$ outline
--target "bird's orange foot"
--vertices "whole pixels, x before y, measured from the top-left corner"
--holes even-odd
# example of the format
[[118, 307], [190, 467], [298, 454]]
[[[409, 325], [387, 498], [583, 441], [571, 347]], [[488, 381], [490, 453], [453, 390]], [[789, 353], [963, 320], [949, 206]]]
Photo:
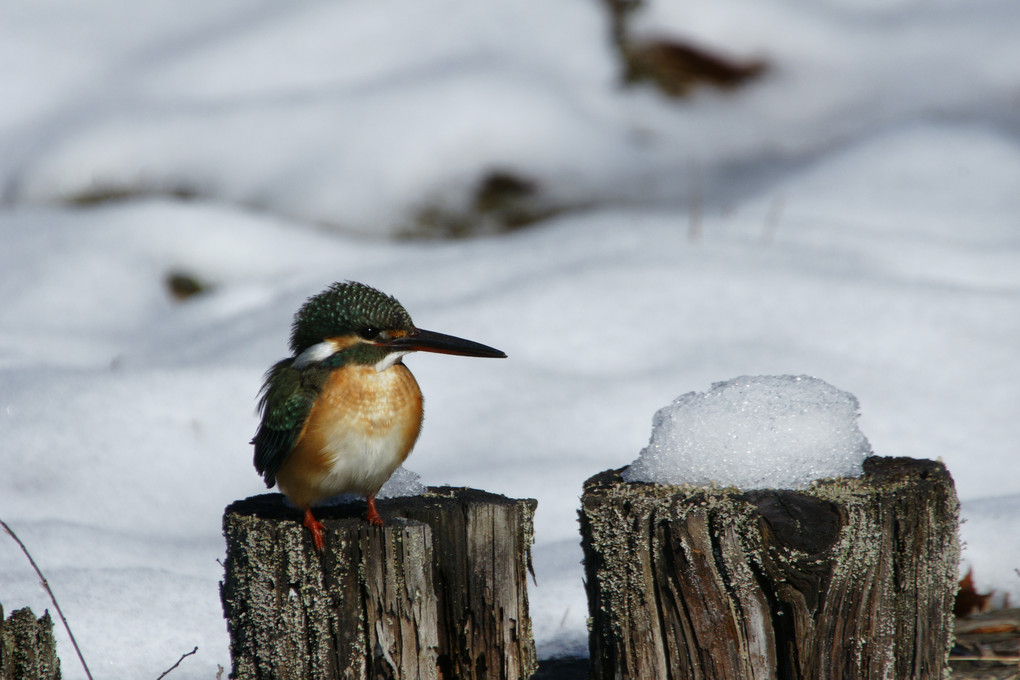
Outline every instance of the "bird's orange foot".
[[370, 525], [379, 527], [384, 526], [385, 522], [377, 510], [374, 496], [368, 496], [366, 499], [368, 508], [366, 518]]
[[304, 516], [303, 524], [311, 531], [314, 545], [318, 551], [322, 552], [324, 548], [324, 542], [322, 532], [325, 526], [315, 518], [310, 508], [306, 508]]

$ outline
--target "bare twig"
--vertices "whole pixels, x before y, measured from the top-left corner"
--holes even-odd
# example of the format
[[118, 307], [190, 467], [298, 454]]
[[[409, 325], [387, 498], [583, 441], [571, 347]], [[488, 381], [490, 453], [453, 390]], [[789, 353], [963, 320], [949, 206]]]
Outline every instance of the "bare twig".
[[65, 616], [56, 598], [45, 577], [24, 544], [7, 523], [0, 519], [0, 524], [7, 534], [10, 535], [19, 546], [31, 565], [38, 577], [42, 586], [49, 596], [62, 622], [88, 679], [93, 680], [92, 676]]
[[196, 645], [191, 651], [181, 655], [181, 657], [168, 669], [161, 674], [156, 680], [161, 680], [167, 676], [171, 672], [177, 668], [180, 664], [186, 657], [191, 656], [197, 653], [198, 648]]

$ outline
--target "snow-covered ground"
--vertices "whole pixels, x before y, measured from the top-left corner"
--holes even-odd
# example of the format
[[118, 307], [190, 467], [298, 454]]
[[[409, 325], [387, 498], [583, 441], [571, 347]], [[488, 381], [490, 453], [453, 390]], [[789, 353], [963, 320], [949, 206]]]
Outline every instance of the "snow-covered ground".
[[[705, 90], [679, 103], [646, 88], [620, 89], [599, 3], [393, 1], [362, 3], [222, 1], [0, 3], [0, 398], [0, 516], [18, 531], [55, 588], [97, 679], [154, 677], [197, 644], [173, 678], [211, 678], [229, 658], [218, 596], [221, 512], [228, 502], [265, 491], [250, 462], [255, 400], [264, 369], [284, 355], [291, 316], [305, 298], [341, 278], [364, 281], [398, 297], [420, 326], [494, 345], [511, 356], [500, 363], [426, 354], [406, 358], [427, 396], [425, 430], [407, 465], [429, 484], [454, 484], [538, 499], [532, 615], [541, 656], [587, 652], [576, 508], [584, 478], [627, 463], [647, 444], [654, 412], [678, 396], [739, 375], [813, 375], [859, 398], [862, 430], [878, 455], [942, 458], [964, 502], [964, 556], [980, 588], [1020, 596], [1020, 264], [1020, 6], [1011, 0], [862, 2], [773, 0], [655, 4], [640, 21], [644, 31], [669, 30], [739, 57], [764, 56], [773, 65], [766, 77], [733, 94]], [[565, 212], [522, 231], [472, 240], [395, 241], [380, 237], [408, 230], [425, 207], [463, 208], [482, 174], [509, 170], [536, 183], [539, 202]], [[42, 611], [50, 605], [14, 543], [0, 535], [0, 604]], [[185, 271], [211, 284], [209, 292], [179, 303], [167, 294], [165, 276]], [[57, 631], [65, 678], [82, 678], [65, 635]], [[132, 199], [76, 206], [69, 200], [124, 193]]]

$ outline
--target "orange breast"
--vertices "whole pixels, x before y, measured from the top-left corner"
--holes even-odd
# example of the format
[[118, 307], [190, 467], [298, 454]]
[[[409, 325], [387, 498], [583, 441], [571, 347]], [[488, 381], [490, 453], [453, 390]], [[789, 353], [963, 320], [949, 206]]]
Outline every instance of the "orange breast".
[[420, 433], [423, 413], [422, 395], [414, 377], [403, 364], [399, 363], [381, 372], [370, 366], [346, 365], [334, 371], [312, 409], [294, 448], [277, 475], [279, 487], [296, 505], [306, 506], [340, 493], [374, 495], [410, 453]]

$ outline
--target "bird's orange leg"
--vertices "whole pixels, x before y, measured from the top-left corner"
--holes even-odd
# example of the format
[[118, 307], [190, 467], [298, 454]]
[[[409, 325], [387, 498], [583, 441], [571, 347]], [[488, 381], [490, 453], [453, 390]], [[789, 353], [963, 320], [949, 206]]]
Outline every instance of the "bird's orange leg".
[[366, 518], [369, 523], [374, 526], [384, 526], [384, 521], [377, 509], [374, 495], [366, 497], [368, 508]]
[[314, 545], [318, 551], [322, 552], [324, 548], [324, 542], [322, 532], [324, 528], [323, 524], [316, 519], [313, 514], [309, 506], [305, 510], [303, 525], [311, 531]]

